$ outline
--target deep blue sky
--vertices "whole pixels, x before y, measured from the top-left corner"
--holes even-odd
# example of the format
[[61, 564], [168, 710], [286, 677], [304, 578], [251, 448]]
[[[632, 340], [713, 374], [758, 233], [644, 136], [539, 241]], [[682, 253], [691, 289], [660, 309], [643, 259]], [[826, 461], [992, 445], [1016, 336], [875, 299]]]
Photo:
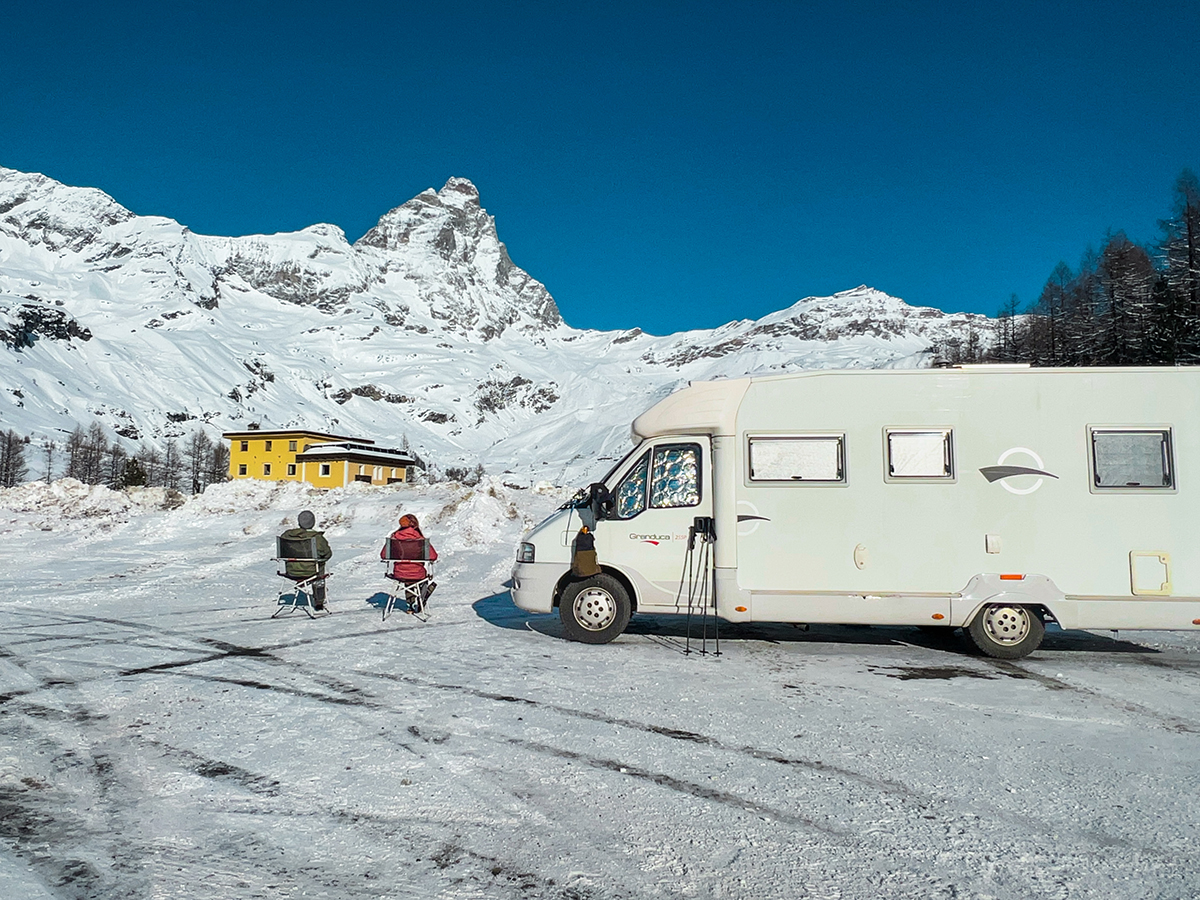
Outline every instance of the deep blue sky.
[[1170, 210], [1172, 185], [1184, 166], [1200, 170], [1200, 4], [1192, 2], [936, 3], [474, 3], [5, 3], [0, 50], [0, 165], [103, 189], [136, 213], [171, 216], [200, 233], [224, 235], [286, 231], [330, 221], [356, 240], [387, 210], [455, 175], [474, 181], [514, 261], [548, 286], [572, 326], [666, 332], [764, 315], [802, 298], [868, 284], [917, 304], [994, 314], [1015, 292], [1023, 304], [1035, 299], [1059, 259], [1073, 265], [1112, 228], [1149, 242]]

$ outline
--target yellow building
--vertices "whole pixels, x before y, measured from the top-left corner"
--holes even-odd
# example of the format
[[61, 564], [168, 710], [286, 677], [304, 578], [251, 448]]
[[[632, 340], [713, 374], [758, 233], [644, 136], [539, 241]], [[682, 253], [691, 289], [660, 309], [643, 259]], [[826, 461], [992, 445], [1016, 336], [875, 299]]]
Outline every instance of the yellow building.
[[299, 429], [285, 430], [253, 430], [224, 433], [222, 437], [230, 441], [230, 459], [229, 474], [231, 479], [254, 478], [264, 480], [305, 481], [319, 487], [339, 487], [356, 480], [379, 485], [406, 481], [411, 470], [420, 464], [410, 454], [399, 450], [377, 447], [372, 440]]

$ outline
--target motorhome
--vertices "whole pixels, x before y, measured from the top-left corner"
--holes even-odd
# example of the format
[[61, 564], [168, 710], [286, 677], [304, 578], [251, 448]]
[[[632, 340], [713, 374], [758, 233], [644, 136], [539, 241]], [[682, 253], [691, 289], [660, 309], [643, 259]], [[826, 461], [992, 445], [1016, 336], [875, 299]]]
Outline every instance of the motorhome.
[[[605, 476], [523, 538], [513, 573], [513, 601], [528, 612], [559, 612], [568, 637], [595, 644], [620, 635], [633, 613], [687, 614], [702, 610], [725, 621], [961, 627], [983, 654], [1019, 659], [1040, 646], [1046, 621], [1065, 629], [1200, 629], [1200, 368], [1037, 368], [968, 366], [925, 370], [830, 370], [689, 384], [633, 420], [634, 449]], [[598, 572], [572, 573], [572, 548], [584, 524], [593, 532]], [[712, 565], [698, 576], [698, 541]]]

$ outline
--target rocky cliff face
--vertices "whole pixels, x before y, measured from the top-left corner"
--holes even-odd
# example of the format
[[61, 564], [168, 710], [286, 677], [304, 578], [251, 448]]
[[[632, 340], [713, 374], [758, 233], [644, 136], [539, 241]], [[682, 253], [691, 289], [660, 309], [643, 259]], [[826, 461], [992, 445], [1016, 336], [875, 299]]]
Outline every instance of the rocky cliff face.
[[634, 414], [689, 380], [816, 367], [924, 365], [933, 342], [984, 328], [983, 318], [915, 308], [866, 286], [825, 298], [809, 298], [759, 320], [655, 338], [640, 331], [598, 332], [569, 328], [546, 288], [512, 262], [472, 183], [458, 177], [395, 208], [353, 246], [336, 226], [318, 224], [291, 234], [220, 237], [197, 235], [170, 219], [135, 215], [98, 190], [69, 187], [42, 176], [0, 168], [0, 421], [21, 433], [54, 436], [95, 420], [130, 441], [161, 442], [204, 427], [213, 438], [226, 428], [300, 426], [360, 434], [391, 446], [405, 438], [425, 459], [451, 465], [483, 463], [489, 471], [571, 480], [623, 449]]
[[563, 323], [557, 307], [545, 287], [513, 264], [504, 245], [498, 238], [493, 218], [481, 207], [478, 191], [469, 180], [452, 177], [438, 193], [430, 189], [388, 213], [354, 245], [356, 249], [378, 250], [384, 270], [404, 274], [417, 285], [426, 314], [464, 335], [476, 333], [486, 341], [498, 336], [508, 327], [519, 323], [532, 330], [557, 327]]

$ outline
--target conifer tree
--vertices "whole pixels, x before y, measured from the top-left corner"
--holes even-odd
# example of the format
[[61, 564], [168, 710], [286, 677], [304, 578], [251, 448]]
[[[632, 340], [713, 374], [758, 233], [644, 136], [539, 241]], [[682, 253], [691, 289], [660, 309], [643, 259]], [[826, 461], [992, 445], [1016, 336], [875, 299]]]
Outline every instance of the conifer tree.
[[25, 460], [25, 447], [29, 440], [10, 429], [0, 434], [0, 487], [13, 487], [22, 481], [27, 472], [27, 466]]

